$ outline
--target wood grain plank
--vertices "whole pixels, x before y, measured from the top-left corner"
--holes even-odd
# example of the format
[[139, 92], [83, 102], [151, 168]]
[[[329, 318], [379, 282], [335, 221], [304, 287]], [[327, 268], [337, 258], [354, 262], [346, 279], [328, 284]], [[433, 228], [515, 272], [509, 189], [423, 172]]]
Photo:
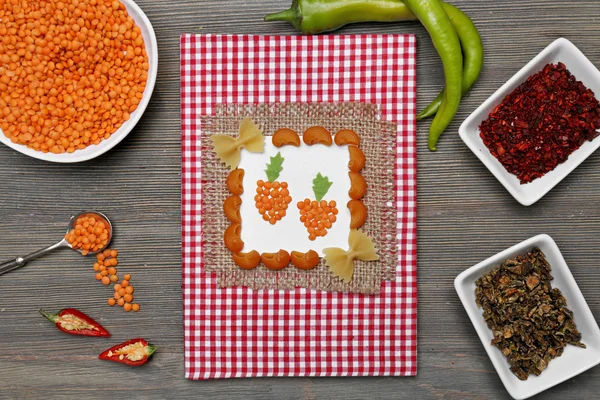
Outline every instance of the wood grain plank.
[[[80, 165], [54, 165], [31, 159], [0, 146], [0, 259], [8, 259], [58, 241], [71, 214], [85, 208], [106, 211], [116, 225], [114, 246], [121, 251], [120, 271], [132, 273], [143, 312], [131, 315], [104, 305], [111, 291], [96, 282], [89, 261], [69, 251], [60, 251], [0, 279], [0, 398], [114, 398], [114, 388], [130, 398], [293, 399], [392, 399], [509, 399], [453, 289], [453, 279], [460, 271], [538, 232], [554, 236], [595, 316], [600, 317], [600, 204], [600, 153], [592, 156], [539, 203], [530, 207], [520, 207], [455, 134], [462, 120], [545, 46], [561, 35], [571, 40], [596, 64], [600, 63], [597, 42], [600, 2], [594, 0], [452, 1], [471, 16], [483, 35], [487, 58], [481, 79], [467, 97], [435, 154], [426, 150], [427, 122], [418, 126], [418, 180], [419, 370], [416, 378], [371, 378], [299, 379], [275, 378], [191, 382], [184, 379], [180, 255], [179, 34], [184, 33], [294, 34], [290, 26], [282, 23], [262, 23], [264, 13], [288, 7], [290, 0], [227, 0], [137, 1], [155, 26], [161, 59], [155, 93], [143, 118], [128, 138], [108, 154]], [[358, 24], [341, 29], [338, 33], [416, 33], [418, 42], [418, 107], [423, 108], [443, 86], [442, 66], [425, 30], [417, 23], [398, 24]], [[115, 335], [110, 341], [71, 337], [58, 332], [36, 312], [41, 307], [53, 310], [74, 305], [96, 317]], [[136, 336], [148, 336], [160, 349], [152, 363], [140, 369], [130, 369], [96, 360], [96, 355], [110, 344]], [[593, 369], [543, 394], [543, 399], [594, 398], [600, 389], [600, 369]]]

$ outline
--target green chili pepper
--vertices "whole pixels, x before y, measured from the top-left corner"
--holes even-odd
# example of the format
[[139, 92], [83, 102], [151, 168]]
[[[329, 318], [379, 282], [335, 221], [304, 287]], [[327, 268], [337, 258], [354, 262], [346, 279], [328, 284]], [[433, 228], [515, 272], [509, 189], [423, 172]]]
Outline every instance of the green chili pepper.
[[433, 43], [442, 61], [446, 82], [444, 94], [440, 108], [430, 127], [429, 133], [428, 146], [431, 151], [435, 151], [438, 139], [451, 122], [458, 110], [462, 96], [462, 84], [463, 60], [460, 42], [457, 33], [439, 0], [403, 0], [408, 7], [424, 26], [430, 34]]
[[[483, 65], [483, 47], [481, 38], [475, 26], [470, 18], [459, 9], [447, 3], [442, 3], [443, 7], [456, 30], [461, 43], [464, 59], [463, 71], [462, 92], [464, 96], [478, 79]], [[441, 104], [444, 93], [442, 91], [432, 103], [417, 115], [417, 120], [421, 120], [429, 117], [435, 114], [438, 110]]]
[[288, 21], [299, 31], [306, 34], [315, 34], [335, 30], [347, 24], [358, 22], [391, 22], [416, 20], [415, 15], [399, 0], [293, 0], [291, 8], [287, 10], [265, 16], [264, 21]]
[[[334, 30], [348, 23], [372, 21], [398, 21], [419, 19], [428, 31], [443, 63], [446, 84], [443, 92], [440, 96], [439, 105], [435, 104], [426, 110], [436, 115], [430, 127], [428, 145], [429, 149], [435, 152], [438, 139], [451, 122], [458, 110], [463, 90], [463, 53], [457, 30], [464, 36], [464, 43], [481, 43], [478, 33], [469, 26], [463, 26], [466, 17], [471, 26], [472, 21], [457, 9], [439, 0], [293, 0], [291, 8], [283, 12], [267, 15], [264, 21], [288, 21], [300, 32], [311, 34]], [[483, 50], [465, 49], [465, 58], [468, 58], [468, 76], [465, 84], [476, 80], [481, 68]], [[455, 29], [453, 22], [458, 25]], [[451, 14], [452, 20], [447, 13]]]

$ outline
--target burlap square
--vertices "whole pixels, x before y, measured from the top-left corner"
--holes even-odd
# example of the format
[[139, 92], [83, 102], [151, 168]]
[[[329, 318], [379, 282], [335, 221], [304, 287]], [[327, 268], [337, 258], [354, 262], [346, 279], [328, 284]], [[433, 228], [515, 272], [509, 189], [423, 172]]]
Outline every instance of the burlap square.
[[[379, 293], [382, 281], [395, 279], [398, 260], [396, 194], [395, 190], [396, 146], [396, 124], [381, 120], [376, 106], [360, 103], [286, 103], [282, 104], [240, 105], [220, 105], [215, 108], [215, 115], [202, 117], [202, 126], [200, 139], [202, 175], [202, 241], [205, 271], [215, 273], [219, 287], [245, 286], [254, 289], [292, 289], [300, 287], [320, 290], [374, 294]], [[366, 157], [366, 166], [361, 172], [369, 187], [363, 201], [368, 210], [368, 218], [362, 229], [374, 239], [380, 258], [377, 262], [356, 261], [353, 279], [348, 285], [331, 274], [323, 262], [312, 271], [303, 271], [291, 266], [279, 271], [272, 271], [261, 265], [250, 271], [239, 269], [233, 262], [230, 251], [223, 244], [223, 232], [229, 224], [223, 213], [223, 202], [229, 194], [225, 184], [229, 169], [217, 159], [212, 149], [209, 137], [216, 133], [237, 136], [240, 122], [243, 117], [250, 117], [264, 129], [265, 135], [270, 136], [279, 128], [290, 128], [301, 134], [308, 128], [316, 125], [325, 127], [333, 134], [341, 129], [352, 129], [360, 136], [362, 150]]]

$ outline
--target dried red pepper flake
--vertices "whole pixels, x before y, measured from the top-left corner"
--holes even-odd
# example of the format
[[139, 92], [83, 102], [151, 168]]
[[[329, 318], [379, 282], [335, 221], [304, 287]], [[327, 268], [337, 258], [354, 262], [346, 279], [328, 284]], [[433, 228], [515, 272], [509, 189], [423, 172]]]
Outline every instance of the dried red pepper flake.
[[522, 184], [529, 183], [553, 170], [560, 164], [566, 161], [571, 154], [587, 141], [591, 141], [599, 135], [597, 131], [600, 127], [600, 105], [593, 92], [571, 74], [563, 63], [545, 65], [542, 71], [531, 76], [503, 100], [480, 125], [480, 136], [494, 157], [498, 159], [509, 173], [515, 174]]

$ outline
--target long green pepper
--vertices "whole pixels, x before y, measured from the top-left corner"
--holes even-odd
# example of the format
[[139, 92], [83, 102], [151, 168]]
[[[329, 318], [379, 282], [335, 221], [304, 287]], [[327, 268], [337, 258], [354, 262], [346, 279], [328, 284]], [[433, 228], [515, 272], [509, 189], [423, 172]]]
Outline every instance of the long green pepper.
[[462, 84], [463, 60], [461, 46], [456, 31], [439, 0], [403, 0], [406, 5], [425, 27], [429, 33], [433, 43], [442, 61], [446, 84], [441, 105], [430, 127], [428, 141], [428, 146], [431, 151], [435, 151], [439, 137], [449, 125], [456, 114], [462, 97]]
[[[298, 0], [294, 0], [291, 8], [281, 12], [270, 14], [265, 17], [265, 21], [288, 21], [299, 31], [308, 34], [316, 34], [338, 29], [347, 24], [358, 22], [387, 22], [416, 20], [415, 16], [401, 0], [301, 0], [301, 5]], [[478, 79], [483, 65], [483, 47], [481, 38], [475, 26], [470, 18], [455, 6], [442, 2], [445, 11], [457, 32], [462, 48], [464, 60], [463, 73], [463, 95], [465, 95]], [[442, 91], [436, 99], [417, 115], [417, 120], [422, 120], [436, 114], [441, 104], [443, 97]]]
[[316, 34], [335, 30], [347, 24], [359, 22], [392, 22], [416, 20], [415, 15], [399, 0], [293, 0], [291, 7], [287, 10], [266, 15], [264, 21], [285, 21], [291, 23], [297, 31], [307, 34]]
[[[451, 122], [458, 109], [463, 91], [468, 90], [476, 80], [480, 72], [483, 59], [483, 50], [478, 32], [470, 19], [458, 9], [439, 0], [365, 0], [293, 0], [291, 8], [283, 12], [270, 14], [265, 17], [265, 21], [288, 21], [298, 30], [304, 33], [313, 34], [334, 30], [349, 23], [360, 22], [385, 22], [414, 20], [416, 16], [428, 31], [443, 63], [447, 88], [422, 112], [418, 115], [418, 119], [436, 114], [429, 133], [428, 147], [435, 152], [438, 139]], [[463, 66], [463, 50], [465, 66]]]
[[[464, 59], [462, 89], [464, 96], [476, 82], [480, 74], [483, 64], [484, 57], [482, 40], [475, 26], [470, 18], [455, 6], [442, 2], [442, 5], [457, 32], [461, 45]], [[421, 120], [436, 114], [442, 102], [443, 96], [442, 91], [433, 102], [417, 115], [417, 120]]]

